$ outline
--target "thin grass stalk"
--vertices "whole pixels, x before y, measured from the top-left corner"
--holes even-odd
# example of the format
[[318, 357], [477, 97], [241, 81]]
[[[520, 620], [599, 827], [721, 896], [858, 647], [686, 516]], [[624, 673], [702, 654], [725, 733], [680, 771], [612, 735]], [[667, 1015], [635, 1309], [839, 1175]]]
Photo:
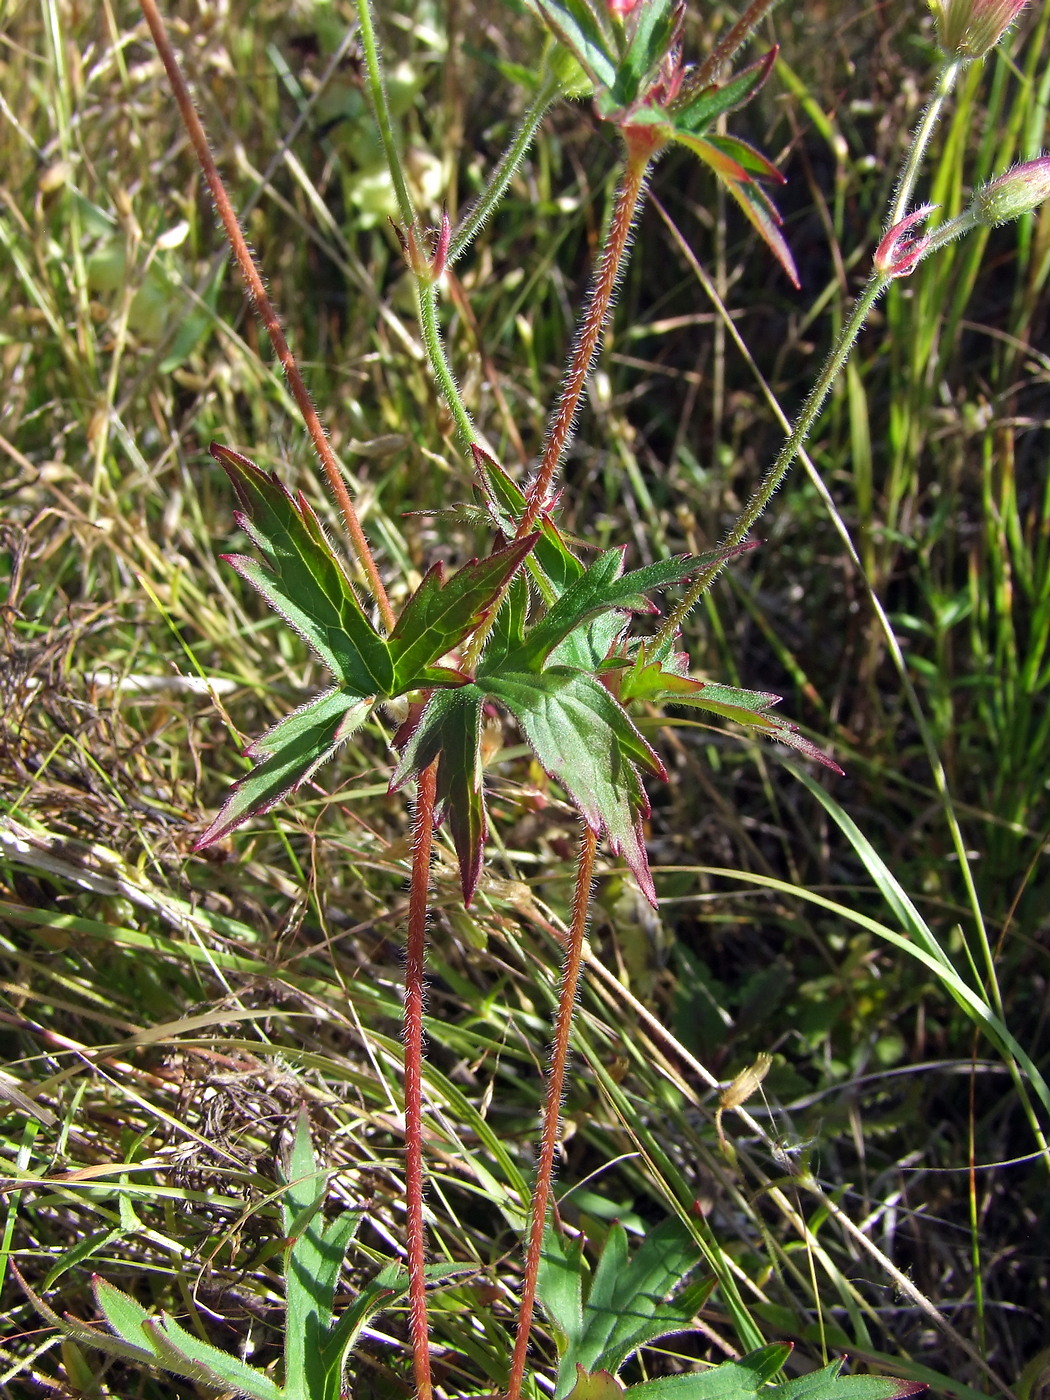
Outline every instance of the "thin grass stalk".
[[140, 0], [140, 5], [163, 64], [185, 128], [192, 143], [231, 248], [245, 282], [253, 307], [269, 338], [323, 466], [326, 478], [343, 516], [355, 556], [368, 581], [369, 587], [387, 629], [392, 629], [395, 622], [393, 611], [336, 457], [270, 301], [211, 152], [206, 135], [154, 0]]
[[569, 935], [561, 981], [550, 1065], [547, 1077], [545, 1106], [536, 1181], [532, 1197], [530, 1228], [514, 1346], [506, 1400], [519, 1400], [522, 1387], [552, 1185], [554, 1160], [557, 1148], [565, 1074], [591, 899], [594, 867], [598, 837], [589, 827], [585, 827], [581, 837]]
[[422, 1111], [422, 1090], [425, 938], [427, 921], [437, 764], [430, 764], [419, 777], [412, 833], [412, 866], [405, 971], [404, 1030], [405, 1168], [407, 1256], [409, 1277], [410, 1326], [416, 1394], [416, 1400], [431, 1400], [432, 1392], [425, 1268], [426, 1246], [423, 1199], [424, 1183]]

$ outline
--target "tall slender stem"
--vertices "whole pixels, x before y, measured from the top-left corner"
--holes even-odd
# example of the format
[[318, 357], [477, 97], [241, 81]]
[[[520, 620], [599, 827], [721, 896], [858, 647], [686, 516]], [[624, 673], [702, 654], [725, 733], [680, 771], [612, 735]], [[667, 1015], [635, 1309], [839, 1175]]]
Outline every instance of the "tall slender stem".
[[448, 359], [438, 324], [437, 309], [437, 284], [420, 277], [417, 281], [417, 307], [423, 339], [437, 384], [449, 408], [465, 447], [478, 439], [472, 421], [463, 401]]
[[655, 646], [659, 647], [673, 636], [698, 599], [725, 565], [732, 550], [743, 541], [772, 498], [806, 439], [874, 303], [892, 278], [874, 271], [850, 313], [780, 452], [723, 543], [724, 553], [700, 572], [690, 589], [670, 614], [659, 631]]
[[404, 1073], [406, 1166], [405, 1173], [411, 1340], [417, 1400], [432, 1400], [425, 1270], [426, 1246], [423, 1201], [424, 1178], [422, 1116], [422, 1086], [425, 941], [436, 786], [436, 764], [429, 765], [419, 777], [412, 836], [412, 864], [405, 974], [404, 1035]]
[[612, 219], [597, 268], [591, 293], [573, 348], [559, 399], [549, 424], [541, 465], [528, 493], [526, 510], [518, 526], [517, 539], [529, 533], [549, 500], [551, 484], [567, 445], [578, 409], [580, 398], [609, 317], [631, 229], [644, 188], [646, 175], [654, 151], [650, 144], [631, 145], [629, 139], [627, 162], [617, 193]]
[[590, 904], [598, 835], [585, 826], [581, 839], [569, 937], [562, 974], [550, 1066], [547, 1077], [546, 1098], [536, 1181], [532, 1197], [530, 1229], [515, 1341], [506, 1400], [519, 1400], [523, 1381], [552, 1184], [554, 1159], [557, 1147], [566, 1066]]
[[886, 226], [891, 227], [901, 221], [907, 214], [921, 166], [944, 104], [954, 86], [963, 65], [959, 59], [950, 59], [942, 67], [933, 91], [913, 136], [896, 187], [893, 204]]
[[559, 90], [557, 81], [548, 73], [541, 81], [539, 89], [525, 114], [511, 143], [500, 158], [483, 192], [470, 207], [452, 235], [448, 251], [448, 261], [451, 265], [461, 256], [497, 206], [515, 172], [520, 165], [547, 111]]
[[373, 111], [378, 125], [402, 220], [407, 230], [414, 223], [415, 213], [397, 148], [381, 70], [377, 43], [369, 0], [357, 0], [360, 35]]
[[166, 71], [184, 125], [192, 143], [227, 238], [244, 279], [255, 310], [268, 335], [320, 459], [331, 490], [342, 513], [357, 558], [387, 628], [394, 626], [394, 615], [337, 460], [270, 301], [211, 152], [208, 141], [154, 0], [140, 0], [141, 8]]

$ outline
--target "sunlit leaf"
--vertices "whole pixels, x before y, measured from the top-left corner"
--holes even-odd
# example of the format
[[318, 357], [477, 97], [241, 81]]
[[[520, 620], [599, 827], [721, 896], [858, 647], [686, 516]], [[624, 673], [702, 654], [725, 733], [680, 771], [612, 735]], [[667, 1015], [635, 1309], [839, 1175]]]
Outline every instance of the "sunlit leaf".
[[502, 586], [537, 542], [538, 535], [534, 533], [508, 545], [483, 559], [471, 561], [446, 579], [442, 563], [432, 566], [407, 602], [387, 643], [394, 669], [392, 693], [397, 694], [438, 682], [443, 678], [429, 675], [426, 668], [456, 646], [479, 625], [495, 601]]
[[243, 508], [234, 517], [263, 556], [264, 563], [243, 555], [223, 556], [289, 622], [350, 694], [360, 697], [391, 694], [395, 671], [388, 647], [366, 616], [344, 568], [329, 543], [317, 517], [301, 493], [296, 501], [275, 475], [265, 473], [249, 459], [214, 442], [209, 449], [230, 478]]
[[485, 694], [475, 684], [433, 693], [417, 717], [409, 721], [396, 740], [402, 754], [391, 780], [392, 791], [438, 759], [435, 820], [448, 820], [459, 862], [464, 902], [470, 904], [479, 878], [487, 826], [483, 790], [481, 754], [481, 712]]
[[371, 699], [361, 699], [342, 690], [331, 690], [313, 699], [280, 721], [248, 746], [244, 753], [255, 761], [256, 766], [232, 787], [223, 806], [193, 849], [201, 849], [223, 838], [250, 817], [270, 810], [283, 798], [300, 787], [323, 765], [364, 721], [373, 705]]
[[650, 810], [639, 774], [639, 767], [665, 777], [663, 766], [620, 705], [595, 678], [567, 667], [552, 667], [538, 673], [522, 672], [479, 677], [478, 684], [511, 712], [544, 769], [561, 784], [591, 830], [606, 837], [613, 852], [623, 856], [647, 898], [655, 905], [656, 901], [641, 825]]

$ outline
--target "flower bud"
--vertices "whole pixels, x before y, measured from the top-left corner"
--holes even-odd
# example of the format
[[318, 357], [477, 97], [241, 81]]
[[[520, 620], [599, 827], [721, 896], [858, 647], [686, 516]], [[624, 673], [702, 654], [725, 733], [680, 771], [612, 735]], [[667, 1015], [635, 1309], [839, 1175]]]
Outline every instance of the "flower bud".
[[913, 230], [927, 219], [937, 206], [923, 205], [891, 227], [884, 235], [878, 246], [873, 259], [876, 271], [884, 278], [895, 279], [910, 275], [926, 252], [931, 242], [929, 235], [917, 234]]
[[966, 61], [984, 58], [1000, 41], [1025, 6], [1028, 0], [928, 0], [934, 16], [940, 48], [950, 56]]
[[1050, 196], [1050, 155], [1020, 164], [988, 183], [973, 195], [972, 212], [980, 224], [992, 226], [1012, 221], [1033, 210]]

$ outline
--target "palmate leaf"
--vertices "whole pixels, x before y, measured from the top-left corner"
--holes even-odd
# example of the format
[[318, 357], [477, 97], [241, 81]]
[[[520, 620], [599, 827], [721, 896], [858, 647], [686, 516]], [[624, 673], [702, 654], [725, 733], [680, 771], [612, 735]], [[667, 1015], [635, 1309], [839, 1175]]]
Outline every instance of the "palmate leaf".
[[325, 692], [284, 718], [248, 746], [244, 754], [256, 761], [256, 766], [233, 786], [218, 814], [194, 846], [198, 851], [223, 838], [251, 816], [268, 811], [286, 796], [301, 787], [337, 750], [366, 719], [373, 703], [338, 689]]
[[681, 1221], [671, 1218], [649, 1232], [632, 1258], [623, 1226], [612, 1224], [584, 1298], [585, 1269], [580, 1242], [564, 1242], [555, 1230], [548, 1231], [538, 1283], [538, 1298], [552, 1322], [560, 1354], [555, 1399], [578, 1393], [579, 1371], [591, 1376], [600, 1370], [615, 1374], [639, 1348], [667, 1335], [688, 1330], [700, 1306], [715, 1284], [713, 1279], [688, 1287], [685, 1281], [699, 1264], [699, 1252], [690, 1231]]
[[[696, 556], [678, 556], [623, 574], [624, 549], [614, 548], [602, 552], [577, 580], [570, 584], [542, 618], [528, 630], [519, 649], [505, 658], [504, 664], [516, 670], [528, 670], [542, 666], [556, 647], [595, 616], [613, 611], [628, 612], [655, 612], [655, 608], [644, 596], [645, 592], [679, 582], [706, 562]], [[487, 670], [483, 661], [479, 676]], [[585, 655], [580, 664], [589, 664]], [[563, 654], [572, 665], [572, 658]]]
[[406, 604], [387, 643], [394, 670], [393, 695], [440, 683], [441, 678], [430, 671], [431, 663], [450, 651], [484, 619], [506, 581], [532, 549], [539, 538], [538, 533], [533, 533], [502, 548], [482, 560], [473, 560], [446, 579], [443, 566], [440, 562], [430, 569]]
[[392, 791], [437, 760], [435, 820], [447, 818], [459, 861], [464, 903], [470, 905], [480, 874], [487, 823], [484, 802], [481, 756], [481, 712], [485, 697], [481, 689], [473, 684], [433, 693], [417, 717], [411, 717], [395, 739], [402, 755], [390, 782]]
[[543, 671], [479, 675], [478, 686], [511, 712], [544, 769], [563, 787], [591, 830], [606, 837], [613, 852], [623, 856], [647, 899], [655, 906], [656, 899], [641, 826], [650, 811], [639, 773], [639, 767], [665, 778], [664, 766], [614, 697], [594, 677], [567, 667], [551, 667]]
[[[228, 561], [307, 642], [340, 683], [293, 712], [245, 750], [256, 766], [232, 788], [223, 806], [194, 849], [201, 849], [226, 836], [251, 816], [265, 812], [308, 780], [366, 718], [374, 702], [428, 687], [461, 686], [466, 679], [460, 672], [433, 664], [456, 647], [484, 620], [506, 583], [537, 542], [538, 533], [517, 540], [481, 560], [474, 560], [447, 577], [442, 564], [432, 567], [409, 598], [389, 638], [383, 638], [365, 615], [345, 570], [305, 498], [294, 499], [277, 477], [262, 471], [247, 458], [213, 442], [211, 450], [232, 480], [242, 507], [235, 519], [263, 555], [263, 562], [242, 555], [227, 556]], [[456, 816], [452, 824], [460, 845], [465, 840]]]
[[775, 1385], [767, 1384], [781, 1367], [791, 1349], [790, 1344], [774, 1344], [755, 1351], [737, 1361], [727, 1362], [703, 1371], [660, 1378], [629, 1387], [626, 1392], [631, 1400], [757, 1400], [827, 1400], [902, 1400], [927, 1388], [923, 1383], [876, 1375], [841, 1376], [842, 1359], [833, 1361], [819, 1371]]
[[264, 564], [242, 554], [223, 556], [306, 641], [347, 692], [360, 698], [391, 694], [395, 672], [387, 644], [366, 616], [344, 568], [326, 538], [317, 517], [301, 493], [296, 501], [276, 475], [265, 473], [246, 457], [213, 441], [209, 450], [230, 477], [242, 506], [234, 518], [263, 555]]
[[844, 771], [813, 743], [798, 732], [797, 727], [788, 721], [766, 713], [783, 698], [772, 693], [740, 689], [693, 678], [688, 674], [688, 658], [684, 652], [675, 652], [670, 644], [649, 656], [643, 643], [630, 666], [623, 667], [610, 665], [609, 672], [618, 672], [616, 689], [622, 704], [638, 701], [680, 704], [703, 710], [747, 726], [794, 749], [840, 774]]

